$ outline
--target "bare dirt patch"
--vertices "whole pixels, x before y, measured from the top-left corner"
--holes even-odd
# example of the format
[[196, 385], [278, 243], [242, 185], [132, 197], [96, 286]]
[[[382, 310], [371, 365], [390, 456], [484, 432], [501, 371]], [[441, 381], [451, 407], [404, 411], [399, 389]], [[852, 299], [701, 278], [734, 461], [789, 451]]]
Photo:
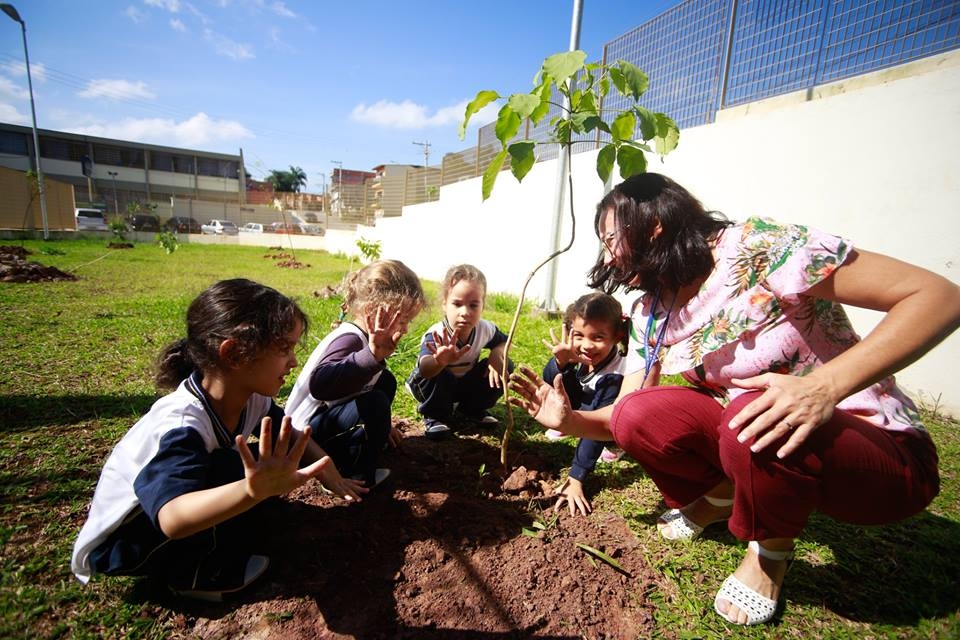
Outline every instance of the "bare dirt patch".
[[[653, 633], [652, 605], [644, 598], [655, 578], [624, 519], [606, 513], [574, 518], [565, 512], [534, 537], [522, 534], [554, 501], [542, 492], [556, 481], [556, 470], [538, 458], [520, 452], [510, 471], [525, 467], [508, 481], [499, 475], [499, 449], [476, 438], [462, 437], [439, 443], [422, 438], [419, 425], [400, 425], [409, 433], [401, 450], [387, 454], [383, 463], [392, 468], [392, 476], [359, 504], [347, 505], [323, 493], [317, 483], [311, 483], [272, 506], [271, 522], [280, 532], [270, 543], [271, 567], [260, 583], [233, 600], [218, 605], [175, 601], [163, 602], [174, 611], [169, 627], [173, 637], [290, 639], [311, 638], [637, 638]], [[621, 571], [577, 548], [578, 542], [597, 548], [615, 559]], [[481, 477], [481, 465], [495, 473]]]
[[33, 282], [56, 281], [72, 281], [77, 280], [77, 276], [62, 271], [54, 267], [47, 266], [27, 260], [27, 256], [32, 255], [30, 251], [22, 247], [3, 245], [0, 248], [0, 282]]

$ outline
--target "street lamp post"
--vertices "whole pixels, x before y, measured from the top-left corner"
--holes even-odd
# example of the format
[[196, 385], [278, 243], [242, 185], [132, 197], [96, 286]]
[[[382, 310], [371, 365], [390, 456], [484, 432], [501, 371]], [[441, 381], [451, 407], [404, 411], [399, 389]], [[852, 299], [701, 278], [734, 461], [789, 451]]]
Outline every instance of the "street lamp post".
[[325, 229], [329, 227], [329, 213], [326, 192], [327, 192], [326, 179], [326, 174], [321, 172], [319, 174], [322, 179], [322, 185], [321, 202], [325, 218]]
[[49, 231], [43, 174], [41, 169], [40, 152], [31, 75], [26, 35], [25, 23], [22, 19], [13, 5], [6, 3], [0, 3], [0, 9], [21, 26], [22, 35], [31, 109], [35, 159], [41, 210], [41, 214], [44, 240], [49, 239]]
[[117, 197], [116, 182], [116, 178], [119, 173], [112, 171], [108, 171], [108, 175], [110, 175], [112, 179], [115, 210], [115, 215], [119, 216], [118, 201]]

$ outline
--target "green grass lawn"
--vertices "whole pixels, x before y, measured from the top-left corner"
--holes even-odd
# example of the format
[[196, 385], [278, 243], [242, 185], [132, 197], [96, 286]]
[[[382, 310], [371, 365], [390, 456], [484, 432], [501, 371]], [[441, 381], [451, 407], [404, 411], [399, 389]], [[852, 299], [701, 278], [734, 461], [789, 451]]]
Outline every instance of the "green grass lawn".
[[[158, 396], [152, 381], [154, 359], [165, 344], [182, 336], [186, 305], [205, 287], [219, 279], [243, 275], [296, 297], [313, 322], [300, 363], [337, 317], [339, 301], [313, 295], [328, 285], [336, 285], [355, 263], [322, 252], [296, 251], [296, 258], [309, 268], [281, 268], [265, 248], [187, 244], [168, 256], [160, 247], [143, 243], [130, 250], [108, 250], [100, 240], [17, 241], [34, 253], [28, 259], [76, 274], [79, 281], [18, 284], [0, 283], [0, 538], [0, 638], [77, 637], [162, 637], [170, 612], [154, 604], [123, 600], [119, 586], [130, 579], [100, 577], [84, 588], [70, 574], [69, 559], [73, 541], [84, 518], [104, 458], [121, 435]], [[850, 527], [816, 515], [798, 545], [798, 558], [787, 580], [788, 608], [777, 628], [731, 629], [712, 613], [713, 590], [738, 564], [743, 547], [727, 533], [712, 530], [696, 544], [662, 545], [653, 527], [660, 495], [635, 463], [627, 461], [601, 466], [589, 484], [597, 511], [613, 511], [626, 518], [642, 542], [639, 548], [661, 576], [648, 595], [656, 602], [659, 630], [662, 637], [960, 638], [960, 433], [957, 422], [925, 412], [941, 456], [942, 491], [926, 512], [901, 524], [878, 528]], [[548, 355], [540, 341], [557, 321], [531, 311], [524, 314], [511, 356], [516, 361], [541, 369]], [[437, 305], [420, 316], [388, 364], [400, 381], [413, 368], [418, 335], [440, 316]], [[515, 297], [491, 293], [485, 315], [506, 331], [512, 319]], [[518, 413], [517, 447], [525, 439], [544, 440], [541, 431]], [[394, 413], [416, 420], [415, 405], [407, 393], [398, 394]], [[426, 282], [428, 299], [437, 300], [437, 284]], [[283, 400], [296, 378], [292, 374], [280, 395]], [[570, 464], [564, 447], [557, 466]]]

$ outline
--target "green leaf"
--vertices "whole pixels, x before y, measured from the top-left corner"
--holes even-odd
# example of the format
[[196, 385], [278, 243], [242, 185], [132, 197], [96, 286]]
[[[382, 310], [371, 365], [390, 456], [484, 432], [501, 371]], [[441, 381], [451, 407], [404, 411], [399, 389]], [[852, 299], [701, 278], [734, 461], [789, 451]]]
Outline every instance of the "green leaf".
[[545, 59], [541, 70], [543, 74], [550, 77], [560, 87], [566, 80], [578, 71], [583, 68], [586, 57], [586, 52], [579, 50], [553, 54]]
[[599, 116], [590, 113], [582, 122], [582, 127], [584, 132], [589, 132], [595, 129], [600, 128], [608, 132], [609, 132], [609, 129]]
[[624, 140], [619, 143], [622, 145], [627, 145], [636, 149], [642, 150], [649, 153], [653, 153], [653, 149], [648, 145], [644, 143], [633, 140]]
[[481, 109], [494, 100], [500, 98], [497, 92], [489, 90], [481, 90], [476, 96], [466, 107], [464, 119], [460, 125], [459, 130], [459, 137], [462, 141], [465, 136], [466, 128], [471, 117]]
[[539, 538], [539, 532], [529, 528], [525, 527], [522, 530], [522, 534], [526, 536], [535, 538]]
[[620, 59], [617, 63], [617, 67], [623, 76], [625, 84], [626, 95], [631, 96], [636, 102], [645, 93], [649, 86], [649, 78], [645, 73], [633, 64]]
[[640, 150], [627, 145], [621, 145], [617, 152], [617, 163], [620, 169], [620, 176], [624, 179], [634, 175], [642, 173], [646, 171], [647, 162], [644, 153]]
[[653, 112], [639, 106], [634, 106], [634, 112], [638, 117], [641, 134], [643, 140], [649, 140], [657, 136], [658, 124], [656, 116]]
[[632, 112], [628, 111], [619, 114], [614, 120], [611, 126], [611, 134], [615, 141], [630, 140], [634, 138], [636, 126], [636, 118]]
[[626, 80], [622, 72], [618, 69], [614, 67], [610, 67], [608, 71], [610, 79], [620, 94], [625, 96], [627, 95]]
[[498, 140], [505, 146], [517, 133], [521, 124], [521, 118], [513, 110], [508, 103], [500, 109], [495, 127], [495, 134]]
[[593, 92], [587, 91], [582, 96], [578, 105], [577, 110], [583, 112], [589, 112], [595, 114], [599, 112], [597, 105], [596, 98]]
[[593, 556], [601, 560], [620, 572], [629, 577], [630, 573], [625, 570], [617, 561], [605, 553], [595, 548], [585, 544], [577, 542], [576, 546], [588, 553], [591, 556]]
[[536, 108], [540, 106], [541, 100], [541, 96], [535, 93], [528, 93], [524, 94], [515, 94], [511, 95], [506, 104], [522, 119], [529, 118]]
[[675, 149], [679, 142], [679, 128], [673, 119], [662, 113], [656, 113], [657, 127], [657, 135], [655, 139], [656, 150], [660, 155], [664, 155]]
[[602, 148], [598, 154], [597, 159], [597, 173], [601, 180], [606, 183], [610, 176], [616, 157], [616, 145], [613, 143], [609, 143]]
[[598, 85], [598, 94], [601, 99], [605, 97], [609, 93], [610, 83], [609, 77], [602, 77]]
[[536, 161], [534, 150], [535, 148], [535, 143], [531, 141], [525, 141], [510, 144], [508, 149], [511, 159], [511, 171], [519, 183], [532, 168]]
[[490, 197], [493, 187], [507, 155], [507, 149], [502, 149], [493, 159], [484, 171], [482, 179], [482, 198], [484, 201]]

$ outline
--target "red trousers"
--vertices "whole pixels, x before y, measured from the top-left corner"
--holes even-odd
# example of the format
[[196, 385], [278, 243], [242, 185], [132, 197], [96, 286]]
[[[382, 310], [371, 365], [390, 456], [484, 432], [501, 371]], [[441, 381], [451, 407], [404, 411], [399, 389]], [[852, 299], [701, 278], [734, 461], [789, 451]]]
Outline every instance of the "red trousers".
[[669, 506], [677, 509], [693, 501], [727, 478], [734, 484], [734, 503], [728, 529], [742, 541], [798, 537], [812, 512], [818, 511], [844, 522], [866, 525], [891, 523], [922, 511], [939, 492], [938, 458], [934, 444], [926, 433], [889, 431], [879, 428], [852, 414], [837, 409], [829, 421], [817, 428], [798, 450], [781, 461], [775, 451], [785, 442], [785, 437], [755, 454], [748, 449], [754, 440], [738, 443], [736, 431], [728, 428], [728, 421], [761, 392], [747, 392], [725, 408], [709, 395], [688, 387], [656, 387], [633, 392], [615, 406], [610, 425], [615, 442], [641, 464], [655, 483]]

